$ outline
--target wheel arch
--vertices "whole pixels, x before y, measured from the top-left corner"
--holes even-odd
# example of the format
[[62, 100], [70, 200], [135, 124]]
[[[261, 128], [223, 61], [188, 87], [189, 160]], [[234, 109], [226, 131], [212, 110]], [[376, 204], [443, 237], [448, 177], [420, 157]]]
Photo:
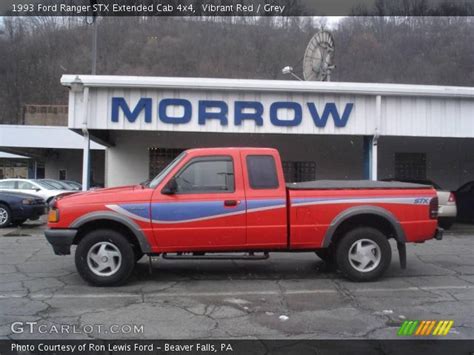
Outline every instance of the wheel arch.
[[2, 204], [11, 209], [11, 208], [10, 204], [6, 201], [4, 200], [0, 200], [0, 204]]
[[372, 227], [379, 230], [390, 238], [394, 238], [399, 243], [405, 243], [406, 241], [405, 234], [400, 224], [395, 216], [389, 211], [380, 207], [374, 206], [356, 206], [348, 209], [342, 212], [333, 219], [324, 237], [322, 247], [326, 248], [335, 243], [348, 231], [354, 228], [361, 227]]
[[77, 219], [71, 224], [70, 228], [79, 230], [73, 241], [73, 244], [77, 244], [88, 232], [95, 229], [106, 228], [117, 230], [123, 233], [131, 243], [137, 246], [144, 253], [151, 253], [151, 248], [149, 242], [138, 225], [132, 220], [117, 213], [111, 212], [102, 211], [98, 212], [92, 212]]

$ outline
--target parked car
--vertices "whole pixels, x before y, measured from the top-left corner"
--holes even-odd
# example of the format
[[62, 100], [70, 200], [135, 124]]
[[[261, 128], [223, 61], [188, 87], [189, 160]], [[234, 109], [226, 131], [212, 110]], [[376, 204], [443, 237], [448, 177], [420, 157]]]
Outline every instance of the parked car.
[[39, 180], [25, 179], [14, 178], [16, 179], [6, 179], [0, 180], [0, 191], [19, 192], [25, 193], [40, 197], [44, 199], [48, 204], [55, 197], [62, 194], [66, 193], [70, 193], [71, 191], [56, 188], [51, 185]]
[[[414, 179], [397, 179], [396, 181], [408, 182], [409, 183], [414, 183], [433, 186], [437, 193], [439, 204], [438, 217], [439, 225], [444, 229], [450, 229], [455, 221], [457, 214], [457, 210], [456, 197], [451, 191], [445, 190], [438, 184], [430, 180], [426, 179], [422, 180]], [[395, 181], [395, 179], [384, 179], [384, 181]]]
[[82, 189], [82, 184], [79, 183], [75, 181], [69, 180], [60, 180], [63, 182], [71, 186], [72, 190], [79, 191], [83, 190]]
[[38, 181], [43, 182], [50, 185], [55, 188], [61, 190], [73, 191], [77, 191], [79, 190], [76, 185], [64, 180], [46, 179], [39, 179], [35, 181]]
[[47, 205], [43, 198], [33, 195], [15, 192], [10, 192], [0, 191], [0, 228], [4, 228], [11, 224], [16, 226], [24, 223], [27, 219], [34, 220], [38, 219], [43, 214], [47, 213]]
[[458, 216], [457, 214], [459, 220], [474, 223], [474, 181], [469, 181], [471, 182], [466, 183], [457, 189], [454, 193], [456, 199], [458, 211]]
[[71, 254], [71, 245], [76, 244], [75, 261], [78, 272], [86, 281], [94, 285], [109, 286], [124, 283], [133, 271], [137, 261], [145, 254], [176, 260], [197, 259], [212, 259], [267, 260], [270, 252], [293, 252], [310, 251], [336, 265], [347, 278], [356, 281], [371, 281], [381, 276], [391, 264], [392, 251], [389, 239], [397, 242], [401, 267], [406, 266], [406, 243], [420, 243], [434, 238], [442, 239], [442, 232], [437, 223], [438, 198], [432, 186], [397, 182], [365, 181], [315, 181], [285, 184], [280, 156], [275, 149], [259, 148], [210, 148], [186, 150], [148, 184], [101, 189], [57, 198], [52, 203], [45, 235], [57, 255]]

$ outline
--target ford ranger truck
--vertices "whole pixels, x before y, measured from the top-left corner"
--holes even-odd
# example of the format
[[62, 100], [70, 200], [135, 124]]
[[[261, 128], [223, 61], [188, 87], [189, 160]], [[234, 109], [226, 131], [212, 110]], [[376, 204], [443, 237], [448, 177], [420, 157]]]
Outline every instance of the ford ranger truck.
[[315, 181], [286, 184], [279, 154], [276, 149], [258, 148], [212, 148], [185, 150], [152, 180], [145, 184], [101, 189], [57, 198], [52, 205], [45, 234], [56, 255], [70, 254], [71, 246], [76, 244], [75, 261], [78, 272], [88, 283], [99, 286], [110, 286], [124, 283], [133, 272], [136, 262], [144, 255], [174, 259], [216, 259], [265, 260], [271, 252], [314, 252], [325, 261], [334, 265], [348, 278], [355, 281], [371, 281], [381, 276], [391, 264], [392, 251], [389, 240], [396, 242], [402, 268], [406, 265], [406, 243], [421, 243], [432, 238], [441, 239], [443, 230], [437, 227], [438, 202], [435, 190], [429, 186], [409, 183], [370, 181]]

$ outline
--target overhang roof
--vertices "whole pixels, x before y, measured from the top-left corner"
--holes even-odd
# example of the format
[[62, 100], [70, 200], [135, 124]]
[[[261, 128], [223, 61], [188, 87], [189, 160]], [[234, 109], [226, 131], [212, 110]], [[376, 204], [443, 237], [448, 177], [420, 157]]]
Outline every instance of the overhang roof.
[[84, 86], [88, 87], [127, 88], [187, 89], [192, 90], [215, 90], [238, 91], [261, 91], [307, 93], [325, 93], [361, 95], [406, 96], [445, 97], [474, 98], [474, 87], [443, 86], [381, 83], [328, 82], [306, 81], [272, 80], [233, 79], [213, 78], [177, 77], [120, 76], [81, 75], [62, 75], [61, 84], [72, 88], [75, 84], [79, 87]]
[[[15, 147], [27, 148], [62, 149], [83, 149], [83, 138], [81, 135], [74, 132], [66, 127], [58, 126], [40, 126], [18, 125], [0, 125], [0, 147], [10, 148]], [[91, 140], [90, 145], [91, 150], [105, 150], [105, 147]]]

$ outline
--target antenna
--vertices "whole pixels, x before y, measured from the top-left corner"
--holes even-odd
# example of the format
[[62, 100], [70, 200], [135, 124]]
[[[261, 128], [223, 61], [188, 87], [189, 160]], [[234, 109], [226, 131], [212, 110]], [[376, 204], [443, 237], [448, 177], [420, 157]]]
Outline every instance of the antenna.
[[303, 76], [306, 81], [330, 81], [330, 77], [331, 71], [335, 68], [334, 61], [335, 45], [333, 35], [328, 31], [324, 30], [316, 33], [311, 39], [306, 48], [303, 60]]

